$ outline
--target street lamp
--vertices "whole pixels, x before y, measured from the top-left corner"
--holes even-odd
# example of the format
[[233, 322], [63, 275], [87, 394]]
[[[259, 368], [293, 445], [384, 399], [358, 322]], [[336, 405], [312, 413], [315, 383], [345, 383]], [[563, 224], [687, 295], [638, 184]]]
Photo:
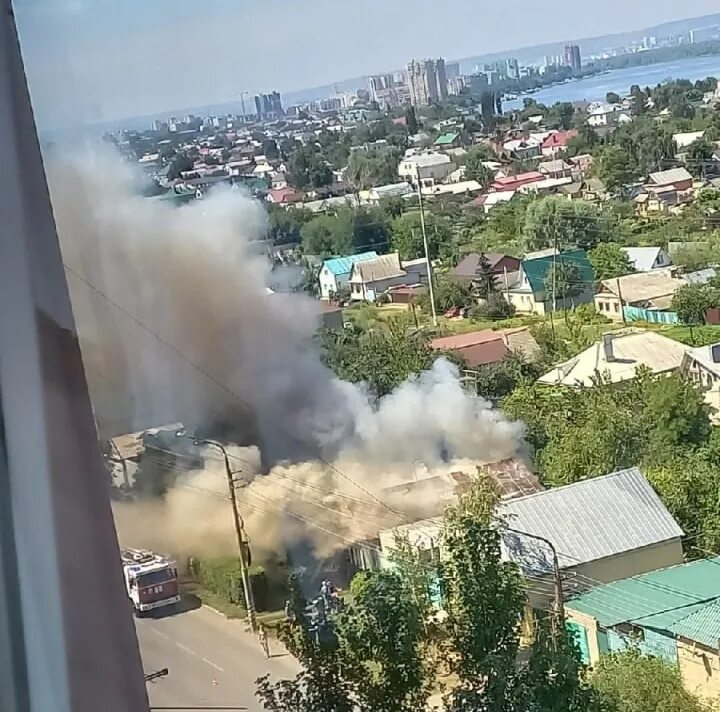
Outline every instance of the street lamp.
[[503, 530], [517, 534], [538, 541], [546, 545], [550, 550], [552, 554], [552, 561], [554, 580], [555, 596], [553, 626], [555, 635], [559, 634], [564, 625], [565, 615], [563, 596], [562, 580], [557, 551], [553, 543], [544, 537], [504, 526]]
[[257, 631], [257, 624], [253, 592], [249, 573], [249, 569], [244, 542], [244, 522], [238, 511], [234, 480], [229, 457], [226, 448], [220, 443], [214, 440], [194, 438], [186, 435], [185, 431], [177, 431], [176, 437], [188, 437], [193, 440], [195, 445], [206, 445], [214, 447], [222, 453], [224, 461], [227, 483], [232, 507], [233, 521], [236, 537], [242, 584], [248, 619], [253, 632]]

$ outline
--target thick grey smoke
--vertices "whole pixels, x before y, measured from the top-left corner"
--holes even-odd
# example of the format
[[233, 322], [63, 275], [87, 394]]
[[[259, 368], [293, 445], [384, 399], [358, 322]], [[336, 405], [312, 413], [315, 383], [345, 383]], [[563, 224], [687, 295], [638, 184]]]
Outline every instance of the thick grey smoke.
[[[521, 444], [523, 429], [481, 400], [469, 397], [461, 388], [455, 367], [441, 358], [433, 367], [377, 403], [359, 386], [339, 381], [322, 363], [313, 336], [320, 320], [317, 303], [300, 295], [268, 295], [269, 265], [264, 251], [265, 215], [264, 207], [239, 191], [225, 190], [178, 208], [169, 201], [138, 197], [131, 171], [112, 154], [93, 152], [51, 163], [49, 174], [54, 209], [101, 438], [181, 420], [191, 429], [223, 425], [251, 484], [241, 493], [250, 528], [276, 542], [306, 534], [309, 519], [317, 532], [329, 531], [349, 540], [393, 521], [402, 502], [383, 507], [373, 498], [386, 487], [409, 480], [515, 456]], [[195, 473], [162, 504], [168, 526], [154, 528], [189, 541], [229, 540], [228, 518], [215, 516], [224, 503], [222, 468]], [[259, 478], [258, 451], [241, 448], [257, 445], [271, 473]], [[120, 533], [133, 529], [122, 524], [133, 512], [121, 512]], [[203, 489], [215, 494], [202, 500]]]

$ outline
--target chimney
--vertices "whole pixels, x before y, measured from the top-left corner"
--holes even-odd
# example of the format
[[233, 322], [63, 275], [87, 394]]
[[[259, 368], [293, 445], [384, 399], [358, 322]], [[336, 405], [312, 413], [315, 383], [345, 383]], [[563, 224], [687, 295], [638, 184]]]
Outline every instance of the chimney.
[[609, 363], [615, 361], [614, 351], [613, 344], [613, 333], [605, 333], [602, 338], [605, 361]]
[[710, 347], [711, 357], [713, 363], [720, 363], [720, 344], [715, 344]]

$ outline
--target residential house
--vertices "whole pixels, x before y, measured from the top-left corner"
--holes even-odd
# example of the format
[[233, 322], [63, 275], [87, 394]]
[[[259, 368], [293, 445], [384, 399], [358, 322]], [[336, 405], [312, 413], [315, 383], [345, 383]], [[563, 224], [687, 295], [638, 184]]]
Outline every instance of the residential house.
[[369, 190], [367, 196], [367, 202], [371, 204], [377, 204], [384, 198], [396, 197], [407, 198], [414, 195], [415, 191], [411, 184], [406, 182], [391, 184], [375, 187]]
[[402, 263], [397, 252], [354, 263], [348, 281], [350, 288], [350, 299], [356, 301], [375, 301], [380, 294], [397, 285], [413, 285], [427, 280], [427, 264], [424, 258]]
[[520, 187], [519, 192], [526, 194], [550, 195], [561, 194], [563, 190], [569, 189], [571, 197], [575, 193], [579, 191], [580, 187], [575, 184], [572, 177], [568, 175], [565, 177], [546, 177], [541, 181], [534, 182]]
[[622, 249], [628, 257], [631, 267], [637, 272], [648, 272], [656, 269], [660, 269], [670, 267], [672, 263], [668, 255], [663, 248], [659, 247], [623, 247]]
[[704, 136], [705, 130], [700, 131], [684, 132], [673, 134], [672, 139], [678, 151], [682, 151]]
[[583, 176], [589, 172], [593, 162], [593, 156], [590, 154], [579, 154], [575, 156], [567, 158], [567, 161], [571, 163], [575, 172]]
[[447, 132], [438, 136], [434, 143], [434, 147], [438, 150], [444, 150], [458, 148], [461, 144], [461, 134], [458, 132]]
[[526, 327], [501, 330], [496, 331], [488, 329], [432, 339], [429, 344], [430, 348], [436, 351], [452, 352], [462, 357], [467, 367], [472, 369], [484, 365], [500, 362], [514, 351], [518, 351], [526, 356], [531, 357], [537, 354], [539, 346]]
[[602, 281], [600, 288], [594, 299], [596, 310], [604, 316], [614, 321], [641, 319], [669, 323], [675, 323], [677, 319], [670, 309], [672, 297], [677, 289], [685, 284], [684, 280], [674, 277], [670, 268], [648, 272], [641, 272]]
[[304, 196], [302, 192], [292, 187], [288, 186], [284, 188], [272, 189], [268, 192], [267, 199], [270, 202], [282, 206], [286, 206], [302, 202]]
[[398, 175], [402, 180], [415, 185], [419, 177], [423, 187], [431, 186], [444, 180], [455, 168], [450, 157], [441, 153], [424, 153], [403, 158], [398, 166]]
[[541, 145], [541, 152], [543, 156], [554, 158], [563, 153], [566, 152], [568, 143], [571, 139], [577, 137], [578, 133], [576, 130], [568, 130], [566, 131], [559, 131], [552, 133], [544, 139]]
[[572, 597], [564, 603], [568, 629], [573, 633], [583, 662], [594, 667], [603, 655], [637, 649], [642, 654], [659, 658], [678, 669], [684, 688], [701, 698], [716, 698], [720, 693], [720, 556], [668, 566], [608, 583]]
[[[520, 260], [515, 257], [499, 253], [485, 253], [484, 257], [488, 264], [491, 272], [495, 275], [499, 277], [498, 283], [502, 283], [502, 279], [503, 275], [516, 273], [520, 267]], [[483, 256], [479, 253], [470, 253], [463, 258], [451, 272], [452, 277], [460, 281], [470, 282], [477, 281], [480, 277], [480, 261]]]
[[628, 123], [632, 121], [632, 117], [617, 104], [603, 104], [592, 109], [588, 113], [588, 117], [587, 121], [588, 125], [595, 128], [604, 127], [614, 127], [620, 124]]
[[[683, 532], [642, 473], [636, 467], [562, 486], [500, 501], [497, 511], [498, 520], [502, 521], [502, 549], [504, 558], [516, 562], [525, 575], [545, 584], [531, 587], [529, 598], [534, 608], [548, 608], [548, 591], [553, 574], [553, 552], [556, 556], [565, 591], [569, 592], [625, 578], [683, 562], [682, 540]], [[384, 562], [395, 547], [396, 535], [407, 536], [411, 545], [442, 560], [443, 554], [441, 543], [442, 517], [435, 517], [381, 531], [379, 536]]]
[[503, 191], [498, 191], [484, 194], [479, 196], [469, 203], [470, 206], [482, 209], [486, 215], [495, 207], [500, 204], [511, 201], [510, 200], [515, 196], [516, 192], [515, 190], [507, 190]]
[[[551, 249], [548, 254], [544, 251], [538, 255], [527, 255], [521, 262], [520, 269], [514, 282], [510, 282], [504, 292], [507, 300], [515, 306], [517, 313], [547, 314], [555, 309], [565, 309], [591, 302], [593, 298], [594, 272], [585, 252], [581, 250], [573, 250], [553, 255]], [[577, 270], [578, 284], [573, 285], [572, 293], [565, 296], [557, 295], [554, 301], [550, 290], [546, 288], [546, 282], [552, 273], [553, 264], [574, 266]]]
[[652, 374], [664, 374], [680, 370], [687, 347], [679, 342], [652, 331], [629, 328], [614, 332], [605, 333], [601, 339], [574, 357], [558, 365], [538, 379], [538, 383], [555, 386], [559, 385], [576, 388], [593, 388], [599, 376], [611, 383], [618, 383], [634, 379], [639, 368], [649, 369]]
[[555, 159], [548, 161], [540, 162], [537, 167], [537, 170], [542, 173], [548, 178], [562, 178], [571, 177], [573, 166], [569, 163], [562, 159]]
[[423, 187], [422, 193], [430, 197], [435, 196], [460, 195], [469, 195], [481, 192], [483, 187], [480, 183], [474, 180], [466, 180], [468, 181], [454, 182], [443, 184], [436, 184], [432, 186]]
[[[428, 476], [419, 475], [407, 481], [392, 485], [381, 490], [382, 501], [403, 511], [405, 521], [416, 522], [419, 529], [437, 521], [426, 517], [439, 517], [471, 483], [471, 478], [467, 473], [454, 471], [450, 467], [445, 471], [440, 471]], [[502, 502], [544, 490], [537, 478], [522, 461], [511, 458], [482, 464], [478, 469], [490, 479]], [[377, 523], [375, 531], [369, 531], [369, 527], [365, 527], [366, 538], [349, 549], [350, 560], [360, 569], [377, 569], [387, 565], [386, 554], [394, 548], [394, 525], [401, 531], [401, 517], [395, 517], [394, 524], [388, 521], [391, 517], [386, 509], [370, 524]], [[430, 555], [436, 552], [439, 541], [439, 537], [418, 548]], [[410, 540], [417, 546], [416, 536]], [[434, 530], [437, 537], [439, 527]]]
[[703, 390], [706, 403], [712, 408], [711, 417], [715, 423], [720, 422], [720, 343], [688, 349], [685, 353], [680, 368], [680, 372]]
[[497, 177], [490, 186], [496, 191], [516, 191], [521, 187], [530, 184], [542, 181], [547, 177], [538, 171], [532, 171], [525, 173], [503, 177]]
[[649, 191], [656, 192], [671, 188], [675, 190], [679, 195], [684, 196], [687, 192], [692, 190], [693, 182], [692, 175], [684, 168], [680, 167], [649, 174], [645, 187]]
[[531, 138], [520, 138], [518, 139], [512, 139], [503, 143], [503, 151], [511, 157], [517, 160], [524, 161], [541, 156], [541, 141]]
[[353, 264], [360, 262], [369, 260], [377, 257], [377, 252], [373, 251], [366, 252], [344, 257], [337, 257], [325, 260], [319, 274], [319, 278], [320, 294], [322, 299], [330, 299], [333, 295], [337, 295], [340, 291], [347, 287]]

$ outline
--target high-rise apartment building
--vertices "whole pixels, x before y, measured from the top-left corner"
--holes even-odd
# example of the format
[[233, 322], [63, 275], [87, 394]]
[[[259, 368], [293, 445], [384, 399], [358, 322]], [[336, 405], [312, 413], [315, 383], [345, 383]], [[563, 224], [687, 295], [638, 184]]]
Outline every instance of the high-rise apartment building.
[[370, 94], [370, 100], [379, 102], [384, 93], [392, 89], [395, 84], [395, 79], [393, 74], [384, 74], [380, 75], [373, 75], [368, 78], [368, 87]]
[[437, 59], [417, 60], [411, 60], [407, 66], [408, 84], [410, 92], [411, 103], [415, 106], [423, 106], [435, 101], [447, 99], [447, 79], [444, 58]]
[[447, 80], [450, 81], [459, 77], [460, 77], [460, 62], [454, 62], [452, 63], [448, 63], [445, 65], [446, 73]]
[[515, 58], [508, 58], [505, 63], [505, 75], [508, 79], [515, 80], [519, 79], [520, 75], [520, 69], [518, 60]]
[[283, 115], [283, 110], [281, 96], [277, 91], [267, 94], [259, 94], [254, 97], [257, 117], [261, 119], [273, 119]]
[[580, 47], [575, 44], [570, 44], [565, 46], [564, 51], [564, 65], [570, 67], [573, 73], [578, 73], [581, 69], [582, 65]]

